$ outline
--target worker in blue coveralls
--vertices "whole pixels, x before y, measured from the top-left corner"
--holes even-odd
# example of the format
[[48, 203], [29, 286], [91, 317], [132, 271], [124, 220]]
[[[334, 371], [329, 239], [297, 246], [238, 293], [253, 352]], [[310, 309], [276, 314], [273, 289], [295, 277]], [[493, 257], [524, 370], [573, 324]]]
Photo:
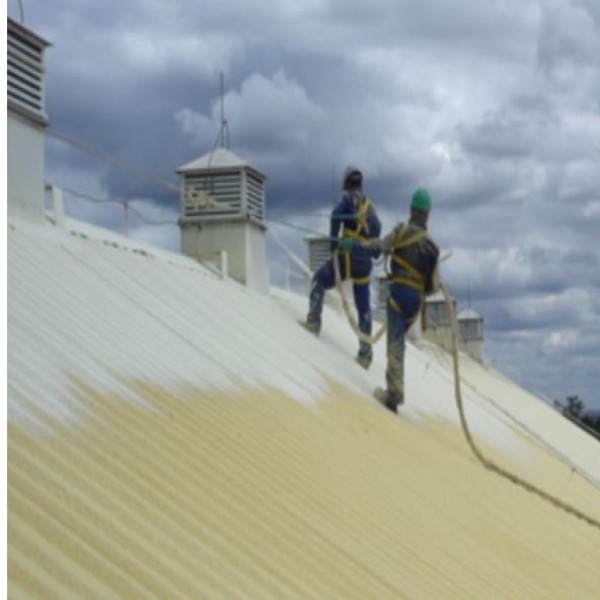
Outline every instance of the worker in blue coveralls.
[[377, 255], [381, 252], [390, 257], [389, 290], [387, 306], [387, 362], [386, 377], [387, 389], [379, 388], [375, 391], [375, 398], [389, 410], [397, 413], [397, 407], [404, 403], [404, 370], [405, 336], [410, 326], [418, 317], [422, 309], [425, 297], [439, 290], [439, 274], [438, 269], [439, 249], [427, 232], [427, 224], [432, 205], [429, 193], [424, 188], [418, 188], [411, 197], [410, 216], [408, 223], [399, 223], [390, 234], [379, 240], [373, 240], [361, 243], [351, 237], [340, 240], [338, 246], [340, 253], [363, 253], [370, 250]]
[[[362, 172], [354, 166], [349, 166], [344, 173], [342, 198], [332, 211], [330, 231], [331, 247], [332, 252], [337, 249], [338, 238], [341, 228], [343, 237], [350, 238], [358, 242], [365, 242], [379, 237], [381, 232], [381, 224], [373, 204], [363, 191], [363, 179]], [[353, 292], [360, 331], [370, 337], [372, 329], [372, 319], [370, 303], [370, 277], [373, 259], [378, 257], [378, 252], [358, 249], [350, 255], [338, 256], [341, 280], [351, 279], [353, 283]], [[308, 330], [317, 335], [320, 333], [322, 312], [325, 292], [335, 286], [335, 272], [332, 257], [319, 268], [312, 278], [309, 302], [309, 310], [305, 325]], [[373, 355], [371, 344], [360, 341], [357, 360], [362, 367], [369, 369]]]

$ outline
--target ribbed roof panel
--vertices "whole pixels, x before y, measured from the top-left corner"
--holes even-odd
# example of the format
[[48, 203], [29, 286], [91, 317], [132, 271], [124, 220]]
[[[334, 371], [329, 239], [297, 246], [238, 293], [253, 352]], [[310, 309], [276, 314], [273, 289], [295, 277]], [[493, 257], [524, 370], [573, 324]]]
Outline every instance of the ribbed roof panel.
[[[314, 338], [297, 325], [307, 301], [281, 292], [267, 298], [218, 277], [194, 261], [71, 222], [72, 234], [13, 220], [8, 229], [8, 583], [10, 598], [60, 597], [65, 598], [596, 598], [600, 557], [598, 531], [482, 468], [470, 453], [456, 420], [448, 358], [433, 348], [409, 346], [407, 360], [407, 404], [401, 416], [393, 417], [370, 400], [370, 391], [384, 380], [385, 348], [378, 344], [372, 371], [365, 372], [352, 361], [356, 343], [340, 315], [327, 308], [321, 339]], [[600, 469], [597, 444], [560, 415], [497, 373], [465, 358], [463, 383], [467, 413], [478, 442], [493, 459], [599, 519]]]

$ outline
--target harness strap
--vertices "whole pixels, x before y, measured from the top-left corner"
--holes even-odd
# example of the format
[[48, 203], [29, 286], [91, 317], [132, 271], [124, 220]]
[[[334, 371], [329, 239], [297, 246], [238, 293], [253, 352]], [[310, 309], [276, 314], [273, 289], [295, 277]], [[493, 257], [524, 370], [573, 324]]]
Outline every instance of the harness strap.
[[[367, 219], [371, 205], [371, 201], [367, 198], [361, 205], [355, 216], [358, 228], [354, 230], [344, 226], [342, 231], [342, 235], [360, 243], [368, 242], [369, 227]], [[352, 279], [355, 284], [360, 285], [365, 285], [370, 283], [370, 276], [353, 279], [351, 275], [351, 258], [349, 252], [345, 256], [345, 270], [346, 278]]]
[[394, 262], [407, 272], [407, 274], [413, 278], [418, 281], [423, 281], [424, 279], [423, 275], [411, 264], [403, 258], [395, 255], [391, 258], [393, 258]]
[[402, 249], [410, 246], [419, 242], [426, 237], [425, 234], [417, 234], [413, 236], [402, 241], [396, 248], [398, 249]]
[[343, 229], [343, 237], [349, 237], [360, 242], [364, 242], [368, 240], [369, 230], [368, 221], [367, 219], [371, 205], [371, 201], [367, 198], [362, 204], [354, 217], [357, 224], [357, 229], [355, 230], [350, 229], [345, 225]]
[[343, 228], [342, 235], [343, 237], [347, 237], [359, 242], [364, 242], [369, 241], [367, 237], [362, 235], [356, 230], [352, 230], [345, 227]]
[[370, 276], [364, 276], [366, 277], [356, 278], [353, 279], [353, 283], [356, 285], [366, 285], [370, 283]]
[[366, 198], [365, 202], [361, 206], [356, 216], [356, 220], [358, 225], [358, 230], [363, 229], [368, 236], [369, 232], [369, 228], [367, 218], [371, 204], [370, 199]]
[[408, 286], [413, 288], [417, 290], [422, 293], [424, 293], [424, 283], [421, 281], [416, 281], [413, 279], [406, 278], [406, 277], [399, 276], [397, 277], [392, 277], [391, 282], [400, 284]]
[[426, 231], [420, 231], [413, 235], [406, 238], [402, 239], [408, 225], [403, 224], [395, 240], [391, 259], [406, 273], [406, 276], [399, 275], [390, 279], [394, 282], [412, 287], [424, 294], [425, 288], [425, 283], [424, 276], [411, 264], [405, 259], [398, 255], [395, 251], [400, 249], [405, 248], [417, 243], [426, 237]]

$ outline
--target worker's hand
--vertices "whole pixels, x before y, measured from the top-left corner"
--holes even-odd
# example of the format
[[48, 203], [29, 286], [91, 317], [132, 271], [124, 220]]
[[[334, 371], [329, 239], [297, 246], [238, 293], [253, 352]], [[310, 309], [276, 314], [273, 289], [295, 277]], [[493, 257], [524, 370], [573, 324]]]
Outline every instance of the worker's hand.
[[338, 242], [338, 251], [341, 253], [350, 253], [352, 252], [353, 244], [353, 240], [349, 238], [345, 237], [342, 237]]

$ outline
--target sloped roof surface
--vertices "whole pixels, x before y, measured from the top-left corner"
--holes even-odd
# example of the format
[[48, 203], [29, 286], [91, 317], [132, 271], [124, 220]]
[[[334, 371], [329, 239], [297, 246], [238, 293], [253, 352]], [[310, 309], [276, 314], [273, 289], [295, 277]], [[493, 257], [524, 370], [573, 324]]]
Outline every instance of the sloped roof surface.
[[[365, 373], [353, 360], [356, 342], [342, 316], [328, 307], [320, 339], [313, 337], [296, 324], [304, 315], [307, 300], [280, 291], [263, 297], [217, 275], [194, 261], [73, 222], [65, 232], [12, 219], [8, 228], [8, 585], [10, 598], [58, 597], [69, 598], [598, 598], [599, 531], [488, 471], [476, 461], [464, 441], [454, 406], [449, 356], [433, 347], [409, 345], [407, 359], [407, 403], [399, 417], [388, 414], [370, 399], [371, 390], [384, 381], [385, 346], [378, 344], [372, 369]], [[476, 440], [491, 458], [600, 520], [600, 464], [598, 443], [547, 406], [493, 370], [461, 358], [466, 412]]]

